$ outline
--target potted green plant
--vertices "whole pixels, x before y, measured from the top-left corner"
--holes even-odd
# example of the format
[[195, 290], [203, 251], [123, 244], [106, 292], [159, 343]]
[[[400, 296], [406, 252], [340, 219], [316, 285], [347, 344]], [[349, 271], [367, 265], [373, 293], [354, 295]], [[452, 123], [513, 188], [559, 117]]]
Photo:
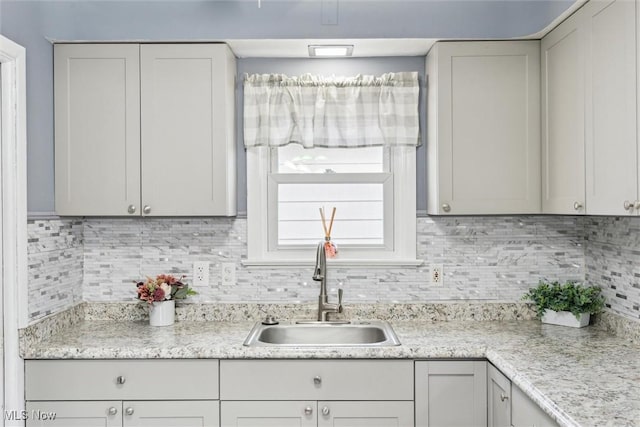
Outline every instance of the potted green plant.
[[549, 283], [541, 281], [538, 286], [529, 290], [521, 299], [530, 300], [535, 304], [536, 315], [545, 323], [582, 328], [589, 324], [590, 315], [598, 313], [602, 311], [604, 303], [600, 288], [596, 286], [587, 287], [578, 285], [570, 281], [562, 284], [557, 281]]

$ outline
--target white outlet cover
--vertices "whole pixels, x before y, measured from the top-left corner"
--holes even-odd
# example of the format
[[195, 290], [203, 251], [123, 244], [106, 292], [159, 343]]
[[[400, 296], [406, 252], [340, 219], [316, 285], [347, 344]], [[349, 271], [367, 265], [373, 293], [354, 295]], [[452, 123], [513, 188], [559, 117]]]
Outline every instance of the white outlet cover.
[[207, 286], [209, 281], [209, 262], [203, 261], [198, 262], [194, 262], [193, 267], [193, 286]]

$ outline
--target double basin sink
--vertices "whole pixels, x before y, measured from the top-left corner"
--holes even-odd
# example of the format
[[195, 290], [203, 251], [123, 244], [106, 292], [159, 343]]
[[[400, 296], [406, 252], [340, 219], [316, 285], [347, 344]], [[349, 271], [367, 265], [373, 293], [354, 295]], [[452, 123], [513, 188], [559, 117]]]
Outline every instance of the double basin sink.
[[275, 324], [266, 324], [259, 322], [254, 326], [244, 343], [245, 346], [256, 347], [272, 346], [283, 347], [371, 347], [398, 346], [400, 343], [390, 324], [385, 321], [320, 322], [300, 321]]

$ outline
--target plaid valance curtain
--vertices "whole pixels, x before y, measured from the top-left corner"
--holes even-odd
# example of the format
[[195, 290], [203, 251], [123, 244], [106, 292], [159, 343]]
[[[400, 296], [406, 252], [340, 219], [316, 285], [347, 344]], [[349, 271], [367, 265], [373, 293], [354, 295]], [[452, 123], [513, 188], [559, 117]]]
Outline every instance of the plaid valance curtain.
[[419, 146], [419, 118], [418, 114], [419, 88], [417, 72], [385, 73], [381, 77], [369, 76], [360, 76], [345, 78], [332, 77], [328, 78], [307, 74], [297, 77], [289, 77], [281, 74], [245, 75], [244, 86], [244, 135], [245, 147], [266, 146], [282, 146], [293, 142], [301, 144], [306, 148], [317, 147], [355, 147], [389, 145]]

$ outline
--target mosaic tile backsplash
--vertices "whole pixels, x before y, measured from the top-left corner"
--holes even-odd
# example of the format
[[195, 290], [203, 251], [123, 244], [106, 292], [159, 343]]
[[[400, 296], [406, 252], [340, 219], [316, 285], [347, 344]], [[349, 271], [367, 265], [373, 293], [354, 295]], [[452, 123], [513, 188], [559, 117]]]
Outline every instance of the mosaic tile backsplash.
[[[329, 286], [334, 294], [339, 282], [344, 289], [345, 303], [398, 302], [412, 302], [446, 300], [474, 300], [515, 301], [542, 277], [578, 280], [584, 278], [584, 255], [582, 229], [573, 217], [432, 217], [418, 219], [418, 258], [424, 261], [424, 266], [403, 268], [329, 268]], [[127, 301], [134, 297], [134, 280], [164, 272], [191, 276], [193, 261], [210, 261], [210, 286], [197, 288], [199, 295], [190, 301], [197, 302], [316, 302], [319, 285], [311, 280], [311, 267], [286, 268], [246, 267], [241, 264], [247, 255], [246, 234], [246, 219], [227, 218], [145, 219], [88, 219], [84, 221], [84, 271], [83, 296], [86, 301]], [[225, 286], [220, 283], [221, 262], [233, 262], [236, 266], [236, 286]], [[432, 263], [444, 263], [444, 286], [433, 286], [429, 284], [428, 266]], [[315, 249], [310, 249], [310, 260], [314, 257]]]
[[607, 306], [614, 312], [629, 318], [640, 319], [640, 217], [586, 217], [585, 222], [586, 254], [586, 279], [587, 283], [600, 286], [603, 290]]
[[31, 320], [37, 320], [50, 314], [59, 312], [71, 307], [82, 300], [83, 260], [83, 250], [82, 233], [83, 225], [81, 220], [57, 219], [53, 220], [28, 220], [28, 278], [29, 282], [28, 297], [28, 312]]

